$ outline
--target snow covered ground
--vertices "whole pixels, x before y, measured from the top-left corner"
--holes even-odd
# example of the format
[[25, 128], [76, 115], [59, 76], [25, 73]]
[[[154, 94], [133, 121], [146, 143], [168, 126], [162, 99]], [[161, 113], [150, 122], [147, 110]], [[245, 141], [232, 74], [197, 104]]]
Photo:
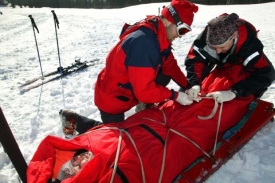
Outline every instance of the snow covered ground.
[[[116, 42], [121, 29], [124, 23], [135, 23], [147, 15], [158, 14], [158, 8], [168, 3], [154, 3], [118, 9], [107, 10], [85, 9], [54, 9], [60, 23], [58, 33], [61, 62], [63, 67], [70, 65], [77, 57], [83, 60], [101, 59], [94, 66], [50, 83], [25, 93], [20, 92], [18, 86], [29, 79], [41, 75], [33, 31], [28, 15], [32, 15], [39, 30], [36, 34], [43, 72], [45, 73], [55, 70], [59, 65], [53, 17], [50, 8], [41, 8], [37, 9], [0, 7], [1, 13], [0, 20], [0, 105], [3, 111], [25, 159], [28, 163], [42, 139], [48, 135], [63, 136], [61, 125], [58, 115], [59, 110], [64, 108], [73, 110], [83, 115], [100, 120], [99, 112], [93, 102], [94, 86], [97, 75], [104, 66], [105, 57]], [[252, 140], [218, 171], [205, 182], [209, 183], [275, 183], [275, 127], [274, 123], [270, 123], [256, 134]], [[214, 6], [199, 5], [199, 10], [195, 16], [195, 20], [192, 26], [193, 30], [181, 39], [174, 40], [174, 53], [180, 65], [184, 71], [184, 60], [193, 41], [202, 30], [209, 20], [225, 12], [230, 13], [235, 12], [242, 18], [248, 20], [260, 30], [259, 37], [265, 46], [264, 51], [275, 66], [275, 13], [275, 3], [265, 3], [267, 4]], [[0, 144], [0, 183], [18, 183], [18, 176], [9, 158]], [[275, 102], [275, 82], [271, 86], [261, 99], [271, 102]], [[176, 83], [170, 83], [169, 87], [178, 90]], [[133, 109], [127, 112], [127, 116], [135, 113]]]

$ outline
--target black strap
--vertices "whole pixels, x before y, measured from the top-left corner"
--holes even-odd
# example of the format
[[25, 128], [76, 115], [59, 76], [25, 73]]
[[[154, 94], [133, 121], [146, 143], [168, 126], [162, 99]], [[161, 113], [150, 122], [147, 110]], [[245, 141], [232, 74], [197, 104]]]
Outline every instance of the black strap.
[[129, 182], [127, 178], [123, 172], [119, 169], [119, 168], [118, 166], [116, 172], [122, 181], [124, 183], [129, 183]]
[[158, 25], [158, 19], [157, 18], [156, 18], [149, 19], [149, 22], [151, 22], [158, 33], [159, 30]]
[[52, 180], [51, 178], [46, 182], [49, 183], [60, 183], [62, 182], [58, 179]]
[[164, 56], [164, 61], [167, 60], [172, 51], [171, 52], [172, 49], [171, 44], [167, 49], [163, 50], [160, 54], [162, 59]]
[[182, 23], [182, 21], [180, 19], [178, 14], [174, 8], [170, 5], [168, 5], [167, 8], [170, 13], [172, 16], [172, 17], [174, 20], [177, 26], [181, 25]]
[[159, 134], [157, 133], [152, 129], [146, 125], [144, 124], [139, 125], [146, 130], [159, 140], [164, 146], [165, 142]]
[[131, 25], [127, 23], [125, 23], [122, 28], [120, 35], [120, 37], [123, 33], [124, 35], [124, 33], [128, 28], [132, 26], [133, 25]]

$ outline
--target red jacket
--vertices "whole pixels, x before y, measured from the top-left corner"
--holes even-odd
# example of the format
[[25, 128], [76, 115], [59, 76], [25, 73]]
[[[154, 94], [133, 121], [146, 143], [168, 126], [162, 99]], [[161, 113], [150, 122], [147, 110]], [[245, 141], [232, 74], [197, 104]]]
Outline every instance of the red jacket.
[[161, 69], [163, 74], [169, 76], [178, 84], [182, 87], [186, 87], [187, 83], [186, 78], [177, 63], [171, 51], [171, 44], [166, 37], [166, 30], [160, 18], [156, 16], [152, 16], [132, 26], [126, 27], [123, 31], [117, 44], [110, 52], [106, 59], [106, 66], [99, 74], [95, 86], [95, 93], [94, 98], [96, 106], [103, 111], [112, 114], [116, 114], [123, 113], [130, 109], [138, 103], [138, 101], [145, 103], [154, 103], [161, 102], [167, 99], [174, 99], [177, 97], [177, 93], [163, 86], [155, 84], [155, 80], [160, 69]]

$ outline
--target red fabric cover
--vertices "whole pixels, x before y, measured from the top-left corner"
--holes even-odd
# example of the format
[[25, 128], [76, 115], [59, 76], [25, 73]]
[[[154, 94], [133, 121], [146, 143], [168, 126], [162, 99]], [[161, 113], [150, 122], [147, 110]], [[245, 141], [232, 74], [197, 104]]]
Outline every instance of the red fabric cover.
[[240, 81], [241, 80], [245, 79], [248, 75], [248, 73], [246, 72], [244, 72], [243, 67], [242, 65], [238, 65], [224, 64], [226, 65], [222, 68], [217, 69], [213, 70], [211, 74], [205, 79], [203, 80], [202, 84], [202, 88], [201, 93], [204, 94], [205, 94], [216, 91], [222, 91], [231, 89], [231, 86]]
[[[160, 177], [164, 150], [166, 147], [166, 154], [162, 182], [171, 182], [176, 176], [196, 159], [205, 154], [192, 143], [176, 133], [176, 131], [198, 144], [205, 152], [210, 152], [214, 145], [217, 126], [219, 109], [213, 118], [208, 120], [200, 120], [197, 116], [208, 116], [212, 111], [214, 104], [213, 99], [204, 99], [198, 103], [194, 103], [188, 106], [182, 106], [175, 102], [169, 101], [163, 105], [160, 109], [150, 109], [139, 112], [130, 117], [122, 123], [105, 125], [93, 128], [90, 131], [71, 140], [65, 140], [60, 138], [49, 136], [42, 141], [29, 165], [27, 172], [28, 183], [36, 182], [45, 182], [52, 177], [52, 173], [54, 166], [56, 149], [63, 150], [67, 150], [86, 149], [91, 151], [95, 156], [78, 174], [73, 177], [67, 179], [61, 182], [95, 182], [103, 183], [110, 182], [113, 170], [119, 137], [119, 129], [121, 129], [122, 139], [120, 154], [118, 161], [118, 167], [124, 174], [130, 183], [142, 182], [142, 174], [141, 167], [143, 165], [146, 182], [158, 182]], [[243, 116], [248, 109], [253, 96], [242, 98], [238, 98], [223, 104], [221, 122], [219, 130], [219, 137], [229, 128], [236, 124]], [[206, 93], [218, 90], [227, 90], [242, 77], [242, 71], [235, 66], [234, 68], [223, 71], [220, 77], [214, 73], [208, 77], [202, 85], [202, 90]], [[145, 124], [157, 133], [166, 143], [165, 147], [160, 140], [139, 125]], [[114, 182], [122, 182], [117, 173], [114, 177]], [[131, 136], [136, 146], [134, 146], [127, 134]], [[141, 165], [137, 151], [138, 151], [142, 162]], [[209, 83], [214, 83], [208, 87]]]

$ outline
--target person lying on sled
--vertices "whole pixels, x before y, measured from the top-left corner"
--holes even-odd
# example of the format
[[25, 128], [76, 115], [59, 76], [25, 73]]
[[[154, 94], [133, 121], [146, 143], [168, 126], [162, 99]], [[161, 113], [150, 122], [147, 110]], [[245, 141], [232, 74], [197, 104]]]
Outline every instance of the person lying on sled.
[[[40, 144], [32, 159], [29, 163], [27, 171], [27, 179], [28, 183], [53, 182], [72, 183], [79, 182], [83, 183], [94, 182], [110, 182], [114, 183], [129, 182], [133, 183], [148, 182], [171, 182], [185, 169], [198, 158], [205, 155], [210, 158], [214, 155], [215, 149], [210, 153], [215, 145], [226, 131], [240, 121], [248, 110], [251, 102], [256, 97], [252, 94], [246, 97], [238, 97], [226, 102], [220, 104], [212, 98], [208, 97], [202, 97], [200, 102], [185, 106], [181, 105], [173, 100], [167, 101], [164, 105], [159, 108], [146, 109], [131, 116], [124, 121], [119, 123], [102, 124], [95, 127], [80, 135], [68, 140], [62, 138], [51, 136], [46, 137]], [[228, 69], [227, 72], [220, 72], [220, 76], [216, 78], [209, 76], [201, 83], [202, 90], [208, 93], [215, 91], [223, 91], [227, 90], [237, 82], [238, 75], [232, 75], [232, 70]], [[80, 154], [79, 151], [88, 152], [89, 156], [85, 159], [82, 159], [86, 156]], [[210, 83], [216, 83], [212, 86], [207, 85]], [[226, 85], [222, 84], [230, 83]]]
[[[194, 42], [187, 56], [185, 63], [187, 73], [187, 77], [190, 87], [191, 88], [187, 91], [189, 98], [198, 99], [198, 94], [207, 92], [202, 90], [201, 84], [205, 77], [211, 73], [212, 77], [220, 77], [224, 71], [232, 70], [232, 76], [227, 80], [230, 80], [221, 84], [227, 86], [233, 82], [235, 83], [230, 87], [227, 87], [226, 90], [216, 91], [211, 92], [206, 96], [212, 96], [220, 102], [230, 101], [236, 97], [246, 97], [252, 94], [257, 98], [261, 97], [263, 93], [274, 80], [274, 69], [271, 63], [263, 51], [263, 45], [257, 36], [258, 32], [252, 24], [247, 21], [240, 19], [238, 15], [234, 13], [230, 14], [225, 13], [209, 21], [203, 32], [200, 34]], [[210, 87], [214, 84], [208, 83]], [[234, 78], [234, 74], [239, 77]], [[233, 78], [238, 80], [234, 82]]]

